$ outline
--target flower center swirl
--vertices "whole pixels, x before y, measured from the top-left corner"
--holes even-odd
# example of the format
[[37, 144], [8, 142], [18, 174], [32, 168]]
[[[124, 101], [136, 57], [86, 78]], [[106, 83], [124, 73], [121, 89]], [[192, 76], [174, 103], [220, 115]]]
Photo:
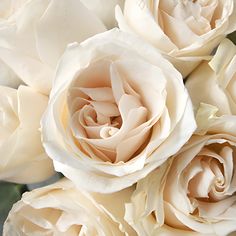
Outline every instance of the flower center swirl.
[[[235, 158], [236, 148], [234, 143], [225, 139], [208, 140], [207, 146], [206, 144], [195, 157], [191, 157], [191, 153], [187, 152], [179, 157], [179, 170], [181, 173], [178, 178], [174, 172], [173, 175], [167, 182], [165, 193], [165, 196], [167, 203], [166, 207], [169, 214], [176, 214], [176, 219], [172, 220], [166, 219], [167, 224], [183, 229], [189, 227], [195, 230], [203, 223], [207, 225], [210, 224], [215, 224], [229, 218], [235, 206], [236, 198], [236, 187]], [[169, 195], [176, 183], [177, 188], [182, 190], [178, 197], [178, 201], [174, 203], [174, 198]], [[169, 182], [176, 178], [177, 178], [173, 183]], [[190, 222], [184, 222], [188, 218]], [[180, 204], [181, 198], [184, 203]], [[176, 213], [174, 209], [178, 209]]]
[[[209, 1], [203, 0], [189, 0], [167, 1], [161, 0], [158, 7], [153, 4], [152, 3], [152, 7], [154, 7], [153, 12], [159, 24], [163, 31], [170, 39], [173, 42], [180, 48], [186, 47], [192, 43], [191, 40], [185, 40], [181, 39], [181, 32], [184, 32], [179, 29], [183, 29], [193, 38], [206, 34], [219, 25], [223, 16], [223, 10], [221, 5], [218, 0], [213, 0]], [[154, 9], [159, 9], [155, 11]], [[157, 11], [157, 13], [154, 12]]]
[[[150, 84], [147, 83], [148, 90], [143, 89], [136, 76], [127, 76], [127, 72], [125, 68], [122, 69], [124, 62], [120, 61], [99, 60], [91, 65], [80, 73], [78, 77], [74, 79], [70, 86], [67, 102], [70, 115], [70, 129], [80, 149], [87, 155], [93, 159], [98, 159], [114, 163], [120, 162], [126, 162], [143, 151], [146, 145], [145, 144], [150, 134], [152, 126], [158, 121], [160, 114], [157, 108], [150, 106], [152, 98], [146, 91], [157, 93], [159, 91], [153, 91]], [[132, 64], [132, 62], [127, 62], [127, 64]]]

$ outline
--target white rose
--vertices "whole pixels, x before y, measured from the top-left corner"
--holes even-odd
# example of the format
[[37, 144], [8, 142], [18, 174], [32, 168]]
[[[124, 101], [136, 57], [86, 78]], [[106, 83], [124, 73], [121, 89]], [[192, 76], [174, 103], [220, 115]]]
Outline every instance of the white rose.
[[118, 5], [122, 8], [123, 8], [124, 2], [124, 0], [108, 0], [110, 1], [104, 0], [81, 0], [81, 1], [87, 8], [95, 13], [102, 21], [105, 24], [108, 29], [110, 29], [116, 26], [115, 13], [115, 6]]
[[126, 0], [123, 13], [117, 7], [116, 16], [119, 26], [123, 30], [137, 34], [149, 42], [165, 54], [178, 70], [182, 73], [183, 77], [187, 76], [203, 59], [208, 59], [211, 52], [227, 34], [236, 30], [236, 4], [235, 0], [227, 0], [223, 1], [213, 0], [209, 1], [205, 0], [196, 0], [192, 1], [184, 0], [177, 1], [169, 0], [156, 0], [152, 1], [144, 0]]
[[[215, 110], [207, 105], [202, 105], [198, 118], [203, 118], [197, 122], [201, 125], [209, 121], [208, 128], [204, 130], [203, 135], [194, 135], [189, 141], [169, 163], [167, 162], [158, 169], [153, 172], [146, 178], [138, 182], [136, 190], [132, 196], [132, 201], [126, 207], [126, 214], [125, 218], [133, 228], [137, 231], [138, 235], [146, 236], [153, 235], [167, 235], [171, 236], [182, 235], [208, 235], [215, 236], [219, 235], [224, 236], [236, 231], [236, 216], [235, 212], [236, 206], [236, 138], [235, 134], [236, 126], [236, 116], [227, 115], [220, 117], [215, 116]], [[202, 115], [207, 114], [206, 109], [210, 110], [209, 117]]]
[[42, 127], [43, 141], [46, 151], [53, 160], [56, 169], [72, 180], [77, 186], [99, 192], [111, 192], [119, 190], [131, 185], [145, 176], [156, 167], [160, 165], [179, 150], [182, 145], [188, 140], [195, 128], [195, 123], [190, 100], [180, 75], [169, 62], [162, 58], [160, 54], [151, 46], [130, 35], [115, 29], [95, 36], [79, 45], [75, 44], [70, 45], [59, 63], [47, 110], [41, 123]]
[[214, 56], [210, 62], [203, 62], [189, 77], [186, 83], [186, 86], [190, 94], [195, 109], [198, 109], [200, 102], [210, 104], [217, 107], [219, 109], [218, 113], [219, 115], [226, 114], [231, 114], [236, 115], [236, 47], [229, 39], [225, 39], [219, 46]]
[[[106, 29], [103, 23], [78, 0], [31, 0], [27, 1], [23, 1], [20, 6], [6, 14], [6, 18], [0, 21], [0, 59], [14, 71], [26, 84], [43, 93], [48, 94], [51, 88], [54, 70], [58, 60], [62, 54], [67, 44], [75, 41], [80, 42], [89, 37], [97, 33], [105, 31]], [[14, 8], [17, 1], [13, 3]], [[0, 7], [2, 2], [1, 0]]]
[[39, 129], [41, 117], [47, 105], [48, 98], [34, 91], [28, 87], [20, 86], [18, 90], [6, 87], [0, 86], [0, 166], [0, 180], [22, 183], [30, 183], [42, 181], [50, 177], [54, 172], [52, 161], [47, 156], [42, 146]]
[[70, 181], [66, 179], [64, 179], [54, 184], [42, 188], [36, 189], [31, 192], [25, 193], [20, 201], [13, 206], [4, 225], [4, 229], [3, 236], [15, 236], [22, 235], [26, 236], [37, 235], [52, 235], [56, 236], [61, 235], [76, 236], [80, 235], [87, 236], [135, 236], [136, 234], [123, 219], [124, 211], [124, 202], [128, 201], [132, 192], [132, 188], [123, 190], [123, 191], [108, 195], [94, 194], [89, 193], [76, 189]]

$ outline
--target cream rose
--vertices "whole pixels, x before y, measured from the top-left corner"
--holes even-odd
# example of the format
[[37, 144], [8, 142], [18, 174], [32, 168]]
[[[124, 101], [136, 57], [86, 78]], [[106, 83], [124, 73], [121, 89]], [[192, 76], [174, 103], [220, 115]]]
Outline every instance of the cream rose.
[[68, 179], [64, 179], [54, 184], [42, 188], [36, 189], [31, 192], [25, 193], [20, 201], [13, 206], [4, 225], [4, 229], [3, 236], [13, 236], [22, 235], [26, 236], [37, 235], [51, 235], [56, 236], [61, 235], [76, 236], [80, 235], [87, 236], [135, 236], [136, 234], [123, 219], [124, 209], [124, 202], [129, 200], [129, 198], [132, 192], [132, 188], [123, 190], [123, 191], [108, 195], [94, 194], [88, 193], [74, 188], [73, 184]]
[[219, 109], [218, 113], [219, 115], [226, 114], [231, 114], [236, 115], [236, 47], [229, 39], [225, 39], [219, 46], [214, 56], [210, 62], [205, 62], [200, 65], [189, 77], [186, 83], [186, 86], [189, 92], [194, 106], [196, 110], [197, 110], [201, 102], [209, 104], [215, 106]]
[[102, 21], [106, 26], [109, 30], [117, 25], [115, 18], [115, 6], [118, 5], [122, 8], [123, 8], [124, 2], [124, 0], [108, 0], [110, 1], [104, 0], [81, 0], [81, 1], [87, 8], [95, 13]]
[[208, 59], [211, 52], [227, 34], [236, 30], [236, 4], [234, 0], [181, 0], [177, 1], [169, 0], [152, 1], [144, 0], [126, 0], [123, 13], [117, 7], [116, 16], [119, 26], [123, 30], [137, 34], [149, 42], [161, 51], [174, 65], [182, 74], [184, 78], [203, 60]]
[[0, 86], [0, 166], [0, 180], [22, 183], [30, 183], [42, 181], [50, 177], [54, 172], [52, 162], [46, 154], [42, 146], [39, 129], [41, 117], [47, 105], [48, 98], [34, 91], [30, 87], [20, 86], [18, 90], [6, 87]]
[[193, 116], [191, 103], [180, 74], [152, 47], [137, 38], [115, 29], [108, 32], [95, 36], [79, 45], [75, 44], [70, 45], [58, 65], [54, 86], [51, 93], [48, 107], [41, 122], [44, 146], [49, 156], [53, 159], [55, 168], [73, 181], [76, 185], [93, 191], [104, 192], [111, 192], [119, 190], [131, 185], [145, 176], [156, 167], [160, 165], [179, 149], [188, 140], [195, 128], [195, 121]]
[[[126, 207], [126, 214], [125, 218], [140, 235], [200, 235], [215, 235], [226, 236], [233, 232], [236, 233], [236, 216], [235, 212], [236, 206], [236, 162], [235, 158], [236, 152], [236, 117], [229, 115], [218, 117], [215, 115], [216, 111], [213, 107], [203, 103], [197, 115], [199, 127], [201, 130], [202, 135], [194, 135], [172, 160], [153, 172], [146, 178], [138, 183], [137, 188], [132, 197], [132, 201]], [[205, 123], [208, 122], [207, 130]]]
[[68, 43], [80, 42], [93, 35], [106, 30], [104, 24], [78, 0], [47, 0], [9, 1], [1, 0], [0, 7], [0, 14], [5, 16], [0, 21], [0, 60], [12, 69], [16, 75], [23, 80], [26, 84], [43, 93], [48, 94], [51, 88], [54, 70], [59, 58], [62, 54]]

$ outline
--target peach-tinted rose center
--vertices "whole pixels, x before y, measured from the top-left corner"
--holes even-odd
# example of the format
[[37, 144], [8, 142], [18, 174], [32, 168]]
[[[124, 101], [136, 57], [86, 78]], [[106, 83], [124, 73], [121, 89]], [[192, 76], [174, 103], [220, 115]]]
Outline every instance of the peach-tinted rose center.
[[[222, 4], [217, 0], [187, 0], [177, 1], [161, 0], [159, 4], [158, 11], [158, 23], [161, 27], [165, 34], [180, 48], [186, 47], [192, 43], [191, 41], [198, 36], [200, 36], [207, 33], [216, 27], [220, 20], [222, 16]], [[185, 32], [185, 36], [189, 40], [185, 40], [181, 32]]]
[[[200, 153], [193, 159], [183, 172], [183, 176], [184, 182], [188, 183], [187, 186], [187, 195], [192, 205], [195, 209], [191, 214], [198, 216], [204, 216], [206, 209], [215, 207], [215, 209], [220, 208], [220, 203], [224, 204], [223, 201], [228, 201], [227, 199], [235, 195], [236, 187], [236, 175], [234, 170], [235, 164], [235, 154], [236, 148], [226, 142], [222, 144], [211, 144], [202, 149]], [[224, 209], [224, 206], [221, 208]]]
[[[139, 82], [135, 76], [128, 76], [129, 68], [122, 71], [123, 61], [100, 60], [95, 62], [81, 72], [70, 85], [67, 102], [69, 110], [70, 130], [80, 149], [88, 156], [93, 159], [111, 162], [126, 162], [144, 150], [151, 133], [152, 126], [157, 122], [160, 116], [160, 111], [153, 104], [153, 97], [148, 93], [142, 94], [144, 84]], [[133, 67], [132, 60], [129, 65]], [[154, 89], [150, 86], [150, 92]], [[158, 108], [158, 100], [156, 103]]]
[[[191, 157], [191, 152], [189, 151], [177, 157], [178, 158], [177, 165], [173, 161], [173, 166], [171, 169], [170, 176], [168, 176], [164, 195], [165, 203], [165, 210], [166, 214], [165, 223], [173, 227], [176, 227], [182, 229], [189, 229], [187, 226], [193, 227], [194, 224], [205, 223], [203, 224], [215, 223], [230, 218], [232, 215], [232, 210], [235, 206], [236, 198], [236, 175], [235, 170], [236, 162], [235, 158], [236, 148], [233, 142], [222, 139], [216, 139], [214, 140], [210, 140], [195, 157]], [[186, 221], [187, 217], [190, 221], [195, 223], [190, 224]]]

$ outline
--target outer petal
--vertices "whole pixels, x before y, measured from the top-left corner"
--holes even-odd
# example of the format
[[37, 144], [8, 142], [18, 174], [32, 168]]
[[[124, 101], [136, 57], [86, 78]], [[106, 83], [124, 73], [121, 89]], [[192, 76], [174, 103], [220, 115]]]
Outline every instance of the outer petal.
[[228, 100], [224, 92], [217, 82], [216, 79], [216, 75], [214, 71], [210, 68], [207, 62], [204, 62], [193, 72], [187, 81], [186, 86], [188, 90], [192, 100], [194, 108], [196, 111], [198, 109], [201, 102], [204, 103], [212, 104], [214, 106], [218, 107], [220, 110], [220, 114], [231, 114], [231, 111]]
[[17, 88], [23, 81], [20, 80], [17, 76], [4, 62], [0, 61], [0, 85], [4, 86], [8, 86], [13, 88]]
[[[27, 87], [21, 86], [18, 90], [18, 111], [19, 125], [14, 132], [2, 145], [0, 149], [0, 156], [4, 157], [1, 164], [0, 173], [0, 179], [2, 180], [20, 183], [30, 183], [43, 181], [53, 175], [54, 171], [51, 160], [47, 156], [42, 146], [39, 129], [39, 122], [42, 114], [47, 104], [47, 97], [38, 93]], [[37, 110], [35, 110], [35, 104], [37, 104]], [[10, 146], [12, 150], [8, 150]]]
[[22, 79], [26, 84], [43, 93], [48, 95], [51, 88], [53, 77], [53, 71], [57, 63], [67, 44], [76, 41], [80, 42], [93, 35], [106, 30], [102, 22], [78, 1], [74, 0], [67, 1], [63, 0], [47, 0], [43, 1], [39, 0], [33, 0], [25, 2], [21, 8], [7, 20], [0, 22], [0, 59], [14, 71], [18, 77]]
[[49, 5], [47, 9], [42, 16], [38, 21], [36, 28], [36, 44], [40, 60], [49, 65], [53, 68], [55, 68], [59, 58], [65, 50], [67, 44], [75, 42], [81, 42], [89, 37], [101, 32], [106, 31], [106, 29], [102, 22], [92, 13], [77, 0], [51, 0]]
[[155, 230], [152, 236], [158, 235], [163, 236], [215, 236], [215, 234], [204, 234], [200, 233], [192, 232], [186, 230], [182, 230], [174, 228], [171, 227], [167, 225], [163, 225], [162, 227], [155, 229]]
[[23, 195], [22, 199], [14, 205], [4, 225], [4, 230], [3, 235], [24, 235], [28, 236], [33, 235], [69, 235], [74, 236], [78, 235], [95, 236], [104, 236], [108, 235], [115, 236], [120, 236], [137, 235], [127, 224], [123, 219], [124, 209], [124, 201], [129, 200], [132, 189], [128, 189], [111, 195], [95, 195], [74, 188], [73, 184], [68, 179], [63, 179], [52, 185], [36, 189]]
[[43, 93], [44, 94], [48, 94], [50, 90], [51, 86], [51, 78], [53, 78], [53, 72], [51, 68], [44, 64], [40, 61], [36, 59], [15, 51], [0, 47], [0, 56], [1, 58], [8, 67], [12, 69], [15, 74], [20, 78], [22, 79], [22, 81], [37, 91], [39, 91]]
[[[143, 34], [145, 27], [145, 33], [144, 38], [148, 41], [152, 43], [155, 47], [159, 48], [161, 52], [166, 52], [177, 49], [177, 48], [164, 33], [160, 27], [156, 23], [145, 1], [140, 1], [140, 3], [137, 2], [139, 1], [126, 0], [125, 2], [124, 11], [124, 15], [126, 16], [123, 16], [120, 8], [118, 6], [116, 9], [116, 18], [118, 22], [119, 27], [123, 30], [123, 28], [129, 29], [134, 32], [138, 34]], [[148, 24], [148, 29], [147, 27]]]
[[81, 0], [81, 1], [86, 7], [97, 15], [99, 19], [101, 19], [108, 29], [110, 29], [116, 26], [115, 15], [115, 6], [118, 5], [122, 8], [123, 8], [124, 2], [124, 0], [109, 0], [109, 2], [105, 0]]
[[236, 80], [236, 71], [235, 67], [236, 61], [236, 48], [234, 44], [225, 38], [219, 46], [216, 53], [212, 59], [209, 63], [203, 62], [189, 77], [186, 83], [187, 88], [191, 97], [195, 110], [199, 108], [200, 103], [206, 103], [215, 106], [219, 109], [218, 113], [219, 115], [228, 114], [236, 114], [234, 88], [234, 84]]
[[[152, 172], [144, 179], [138, 182], [136, 189], [132, 195], [131, 202], [126, 204], [126, 210], [125, 219], [136, 231], [140, 235], [147, 236], [154, 235], [155, 228], [161, 227], [164, 223], [164, 215], [163, 194], [166, 178], [170, 165], [171, 161], [167, 161], [166, 163]], [[152, 210], [155, 209], [155, 211]]]

